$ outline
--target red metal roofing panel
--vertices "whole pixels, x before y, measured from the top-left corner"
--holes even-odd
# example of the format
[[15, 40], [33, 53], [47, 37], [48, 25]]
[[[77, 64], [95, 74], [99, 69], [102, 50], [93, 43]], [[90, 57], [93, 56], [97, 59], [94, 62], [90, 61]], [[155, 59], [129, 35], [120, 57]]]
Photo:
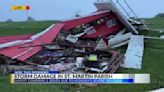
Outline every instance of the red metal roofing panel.
[[[107, 36], [112, 33], [115, 33], [121, 29], [122, 25], [118, 19], [116, 15], [111, 14], [109, 17], [109, 19], [98, 25], [94, 27], [96, 31], [96, 33], [91, 34], [87, 35], [87, 34], [82, 37], [86, 38], [96, 38], [102, 36]], [[111, 19], [115, 19], [116, 23], [116, 25], [110, 28], [107, 26], [106, 22]]]
[[[51, 43], [56, 37], [63, 27], [65, 25], [62, 23], [58, 23], [60, 24], [57, 24], [53, 27], [49, 30], [51, 31], [49, 31], [42, 36], [38, 39], [37, 39], [34, 41], [33, 42], [34, 45], [41, 45], [42, 43], [47, 44]], [[35, 54], [43, 48], [39, 47], [34, 47], [30, 53], [29, 51], [29, 53], [22, 56], [17, 59], [23, 61]]]
[[52, 42], [61, 30], [63, 28], [64, 24], [63, 23], [59, 23], [57, 24], [53, 27], [46, 33], [38, 39], [37, 39], [34, 41], [33, 41], [35, 45], [43, 43], [47, 44]]
[[26, 44], [20, 45], [12, 47], [6, 48], [0, 50], [0, 54], [7, 56], [12, 58], [25, 51], [29, 49], [27, 48], [18, 48], [21, 47], [32, 45], [32, 43], [28, 43]]
[[[22, 57], [17, 58], [18, 60], [23, 61], [29, 58], [34, 55], [38, 52], [42, 50], [42, 47], [33, 47], [32, 50], [30, 50], [27, 54], [20, 56]], [[27, 50], [26, 49], [26, 51], [27, 51]]]
[[0, 54], [7, 56], [11, 58], [17, 57], [15, 58], [21, 61], [23, 61], [29, 58], [33, 55], [37, 53], [38, 51], [42, 50], [42, 47], [38, 47], [26, 48], [18, 48], [21, 47], [30, 46], [37, 45], [41, 45], [42, 43], [47, 44], [51, 43], [56, 37], [63, 27], [65, 25], [62, 23], [58, 23], [60, 24], [57, 24], [54, 26], [46, 33], [37, 39], [35, 40], [31, 43], [29, 43], [17, 46], [4, 49], [2, 49], [0, 50]]
[[28, 39], [33, 35], [21, 35], [19, 36], [6, 36], [0, 37], [0, 44], [3, 43], [17, 40], [24, 40]]
[[74, 19], [63, 22], [65, 23], [65, 26], [63, 28], [64, 30], [68, 30], [78, 26], [82, 24], [84, 24], [90, 22], [91, 22], [100, 18], [110, 15], [110, 12], [104, 12], [100, 11], [102, 12], [97, 12], [93, 14], [87, 16]]
[[96, 38], [102, 36], [107, 36], [112, 33], [119, 31], [121, 28], [120, 24], [119, 26], [118, 24], [110, 28], [107, 27], [106, 24], [107, 23], [103, 23], [103, 24], [96, 26], [95, 29], [97, 32], [93, 34], [87, 35], [82, 36], [85, 38]]

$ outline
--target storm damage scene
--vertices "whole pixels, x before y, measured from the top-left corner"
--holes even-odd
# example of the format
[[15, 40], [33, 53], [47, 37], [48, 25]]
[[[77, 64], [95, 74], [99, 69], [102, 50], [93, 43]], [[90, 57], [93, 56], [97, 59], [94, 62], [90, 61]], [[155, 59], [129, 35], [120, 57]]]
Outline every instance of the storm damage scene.
[[[11, 92], [20, 92], [24, 91], [33, 92], [90, 92], [147, 92], [164, 92], [164, 71], [163, 73], [164, 65], [164, 13], [164, 9], [162, 5], [163, 1], [159, 0], [155, 1], [141, 0], [91, 0], [86, 1], [78, 0], [72, 0], [68, 1], [64, 0], [46, 1], [33, 0], [33, 1], [19, 0], [9, 1], [1, 0], [0, 7], [5, 9], [0, 12], [0, 87], [0, 91]], [[43, 84], [52, 84], [50, 85], [41, 85]]]

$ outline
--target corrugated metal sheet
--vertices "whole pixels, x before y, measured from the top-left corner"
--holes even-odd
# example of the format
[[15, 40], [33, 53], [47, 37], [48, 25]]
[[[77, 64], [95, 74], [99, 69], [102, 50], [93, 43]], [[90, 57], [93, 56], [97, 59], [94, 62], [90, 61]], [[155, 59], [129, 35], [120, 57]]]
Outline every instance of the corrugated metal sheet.
[[63, 28], [64, 30], [68, 30], [78, 26], [82, 24], [88, 23], [103, 17], [110, 15], [110, 12], [108, 11], [98, 11], [100, 12], [95, 12], [95, 13], [90, 15], [78, 18], [65, 21], [62, 23], [65, 23], [65, 26]]
[[11, 58], [15, 58], [21, 61], [23, 61], [27, 59], [38, 52], [38, 51], [42, 50], [42, 47], [25, 48], [18, 48], [20, 47], [31, 46], [36, 45], [40, 45], [44, 43], [44, 44], [48, 44], [52, 42], [61, 30], [62, 29], [64, 25], [63, 23], [58, 23], [60, 24], [57, 24], [54, 26], [48, 31], [43, 35], [37, 39], [33, 41], [30, 43], [28, 43], [17, 46], [3, 49], [0, 50], [0, 54], [7, 56]]
[[[108, 15], [109, 19], [100, 24], [94, 27], [96, 31], [96, 33], [91, 34], [87, 35], [87, 34], [82, 37], [86, 38], [96, 38], [101, 36], [105, 36], [104, 37], [109, 35], [110, 34], [115, 33], [119, 31], [121, 29], [122, 25], [115, 14], [111, 13], [109, 17]], [[116, 23], [114, 26], [110, 27], [107, 26], [107, 21], [111, 20], [110, 19], [115, 19]]]
[[141, 69], [142, 65], [142, 59], [144, 51], [144, 37], [139, 35], [133, 35], [133, 37], [132, 35], [129, 43], [128, 48], [125, 55], [126, 58], [125, 59], [123, 67], [128, 68], [130, 68]]
[[0, 37], [0, 44], [3, 43], [9, 42], [17, 40], [23, 40], [28, 39], [33, 35], [22, 35], [18, 36], [10, 36]]
[[[6, 48], [0, 50], [0, 54], [7, 56], [11, 58], [15, 58], [21, 61], [23, 61], [27, 59], [35, 54], [39, 51], [42, 50], [42, 47], [23, 48], [18, 48], [21, 47], [32, 46], [36, 45], [47, 44], [51, 43], [55, 38], [62, 28], [65, 30], [68, 30], [78, 26], [82, 24], [88, 23], [101, 18], [104, 17], [111, 15], [112, 14], [108, 11], [100, 11], [96, 12], [90, 15], [74, 19], [62, 22], [63, 23], [59, 23], [54, 26], [48, 31], [45, 32], [44, 35], [39, 36], [39, 38], [33, 40], [29, 43], [27, 43], [20, 45], [12, 47]], [[107, 28], [106, 24], [101, 24], [103, 25], [97, 25], [99, 26], [95, 27], [96, 31], [98, 31], [99, 32], [95, 35], [92, 36], [96, 37], [94, 36], [99, 36], [100, 34], [105, 35], [109, 35], [107, 34], [115, 32], [119, 30], [121, 25], [117, 25], [116, 27], [110, 28], [110, 31], [109, 28]]]

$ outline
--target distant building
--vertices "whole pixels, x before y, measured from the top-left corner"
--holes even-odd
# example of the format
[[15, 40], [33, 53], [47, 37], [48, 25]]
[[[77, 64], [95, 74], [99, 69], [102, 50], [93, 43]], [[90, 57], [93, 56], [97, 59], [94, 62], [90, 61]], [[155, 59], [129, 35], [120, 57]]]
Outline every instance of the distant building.
[[13, 20], [11, 19], [7, 19], [6, 22], [13, 22]]
[[164, 18], [164, 13], [160, 13], [156, 15], [155, 18]]
[[26, 21], [35, 21], [35, 19], [34, 18], [29, 16]]

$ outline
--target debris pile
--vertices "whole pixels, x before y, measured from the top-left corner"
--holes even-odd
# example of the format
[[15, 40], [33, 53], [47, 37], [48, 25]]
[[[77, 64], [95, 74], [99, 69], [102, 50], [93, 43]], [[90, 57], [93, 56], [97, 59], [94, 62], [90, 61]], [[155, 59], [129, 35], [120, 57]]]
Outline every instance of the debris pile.
[[[38, 53], [32, 57], [28, 59], [28, 62], [30, 62], [37, 65], [36, 66], [35, 69], [56, 70], [55, 71], [67, 73], [112, 73], [116, 71], [123, 63], [124, 59], [124, 55], [117, 52], [108, 48], [109, 47], [103, 48], [96, 46], [104, 40], [102, 38], [98, 39], [94, 39], [78, 38], [78, 39], [75, 43], [67, 39], [66, 39], [69, 35], [73, 35], [68, 33], [71, 33], [67, 31], [61, 31], [55, 40], [50, 44], [41, 45], [43, 46], [43, 50]], [[21, 66], [15, 67], [13, 65], [9, 67], [13, 69], [17, 69], [16, 70], [21, 68], [22, 69], [27, 69], [27, 67], [22, 68]], [[28, 46], [26, 47], [19, 47], [22, 48], [29, 48]], [[37, 44], [36, 48], [38, 46]]]
[[[98, 10], [90, 15], [69, 20], [56, 24], [51, 25], [51, 26], [42, 32], [32, 36], [14, 37], [10, 37], [0, 38], [0, 57], [1, 61], [7, 62], [9, 65], [9, 69], [22, 70], [20, 69], [27, 70], [31, 70], [29, 69], [36, 70], [34, 69], [41, 70], [54, 70], [58, 72], [65, 73], [111, 73], [116, 72], [117, 69], [123, 64], [125, 57], [123, 54], [112, 49], [119, 47], [123, 45], [127, 45], [134, 34], [138, 34], [138, 31], [144, 28], [146, 26], [142, 23], [131, 19], [126, 19], [118, 9], [111, 1], [107, 2], [98, 1], [98, 2], [94, 3]], [[20, 66], [10, 65], [13, 64], [18, 64], [19, 61], [27, 65]], [[31, 64], [33, 66], [27, 66]]]

